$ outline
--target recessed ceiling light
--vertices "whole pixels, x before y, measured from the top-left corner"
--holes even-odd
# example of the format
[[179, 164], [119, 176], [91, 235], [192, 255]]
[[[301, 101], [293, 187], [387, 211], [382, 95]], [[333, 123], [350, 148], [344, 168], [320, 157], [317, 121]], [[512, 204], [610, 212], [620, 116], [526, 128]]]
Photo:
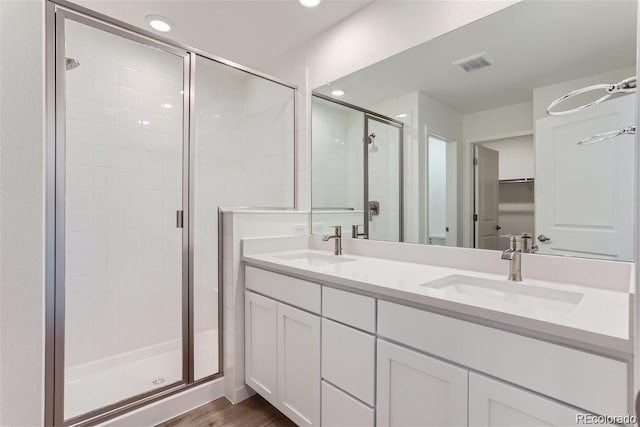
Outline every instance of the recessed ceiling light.
[[172, 30], [174, 26], [171, 20], [165, 17], [158, 15], [145, 15], [145, 20], [148, 24], [152, 28], [157, 31], [164, 32], [168, 32]]
[[405, 118], [407, 117], [407, 113], [400, 113], [402, 114], [398, 114], [394, 117], [399, 118]]
[[161, 107], [167, 109], [171, 109], [173, 106], [172, 105], [167, 103], [163, 103], [162, 105], [161, 103]]
[[150, 123], [149, 121], [145, 120], [138, 120], [138, 124], [145, 125], [149, 125]]
[[345, 93], [345, 91], [340, 89], [335, 89], [331, 91], [331, 95], [336, 97], [340, 97], [344, 95]]
[[320, 4], [321, 0], [299, 0], [299, 3], [304, 6], [308, 8], [312, 8], [317, 6]]

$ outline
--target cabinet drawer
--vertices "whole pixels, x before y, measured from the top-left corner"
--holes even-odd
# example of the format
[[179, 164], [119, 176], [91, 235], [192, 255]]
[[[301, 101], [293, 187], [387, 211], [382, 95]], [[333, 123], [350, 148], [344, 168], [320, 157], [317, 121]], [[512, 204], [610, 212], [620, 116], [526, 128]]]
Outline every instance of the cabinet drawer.
[[331, 427], [343, 427], [348, 426], [352, 427], [369, 426], [374, 426], [374, 410], [329, 384], [323, 380], [322, 385], [322, 426]]
[[375, 340], [374, 336], [361, 332], [349, 327], [341, 325], [330, 320], [322, 319], [322, 377], [338, 387], [373, 407], [375, 400], [374, 392], [375, 388]]
[[371, 333], [375, 333], [375, 298], [368, 297], [323, 286], [322, 291], [322, 316], [326, 317]]
[[628, 414], [627, 364], [620, 361], [508, 332], [384, 301], [378, 301], [378, 335], [395, 341], [518, 385], [595, 413]]
[[318, 284], [267, 271], [246, 265], [245, 270], [245, 288], [314, 313], [320, 314], [321, 310], [321, 286]]

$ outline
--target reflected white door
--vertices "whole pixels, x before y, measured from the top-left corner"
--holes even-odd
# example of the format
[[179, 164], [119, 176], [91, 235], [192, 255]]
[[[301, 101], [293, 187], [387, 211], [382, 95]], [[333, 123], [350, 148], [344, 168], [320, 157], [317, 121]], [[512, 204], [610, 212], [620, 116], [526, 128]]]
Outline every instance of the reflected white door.
[[633, 260], [634, 166], [635, 135], [624, 135], [599, 143], [578, 147], [577, 142], [589, 136], [629, 126], [635, 123], [636, 95], [628, 95], [598, 105], [585, 111], [565, 116], [557, 116], [541, 119], [536, 122], [536, 141], [535, 230], [536, 236], [542, 236], [537, 243], [540, 253], [579, 256], [629, 261]]
[[481, 249], [498, 249], [499, 229], [499, 212], [498, 208], [499, 200], [499, 152], [476, 144], [475, 149], [475, 176], [475, 247]]

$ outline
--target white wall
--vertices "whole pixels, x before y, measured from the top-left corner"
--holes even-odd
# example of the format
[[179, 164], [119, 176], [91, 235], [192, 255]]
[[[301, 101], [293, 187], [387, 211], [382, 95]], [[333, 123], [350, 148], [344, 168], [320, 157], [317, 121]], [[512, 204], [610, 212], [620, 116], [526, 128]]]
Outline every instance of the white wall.
[[346, 75], [471, 22], [518, 2], [508, 0], [458, 1], [454, 2], [442, 0], [430, 1], [417, 1], [399, 0], [397, 1], [376, 1], [357, 12], [293, 51], [266, 67], [266, 71], [289, 81], [299, 81], [304, 75], [304, 67], [308, 65], [310, 76], [309, 86], [313, 88]]
[[481, 143], [482, 146], [495, 150], [499, 152], [499, 179], [504, 180], [530, 178], [535, 177], [535, 151], [533, 135], [518, 136], [520, 137], [507, 138]]
[[0, 262], [0, 397], [0, 425], [23, 426], [41, 425], [43, 421], [44, 365], [44, 129], [44, 1], [0, 1], [0, 146], [2, 151], [0, 169], [1, 210], [0, 239], [2, 243]]
[[530, 101], [527, 102], [499, 107], [472, 113], [464, 115], [463, 122], [463, 128], [464, 139], [466, 143], [470, 143], [503, 138], [529, 133], [533, 133], [534, 126], [533, 121], [533, 103]]
[[[312, 204], [313, 208], [354, 208], [362, 205], [362, 198], [353, 197], [356, 193], [356, 183], [362, 184], [363, 165], [362, 160], [363, 114], [356, 111], [351, 111], [341, 106], [321, 100], [315, 100], [313, 106], [313, 139], [317, 142], [313, 145], [312, 162]], [[357, 194], [362, 195], [362, 188]]]
[[301, 99], [299, 111], [300, 124], [298, 129], [299, 147], [297, 162], [299, 183], [298, 198], [301, 208], [309, 210], [311, 202], [309, 191], [310, 175], [310, 96], [313, 89], [321, 85], [347, 75], [381, 60], [432, 39], [518, 2], [509, 0], [457, 1], [438, 0], [434, 1], [400, 1], [375, 1], [306, 43], [265, 67], [264, 71], [299, 86]]

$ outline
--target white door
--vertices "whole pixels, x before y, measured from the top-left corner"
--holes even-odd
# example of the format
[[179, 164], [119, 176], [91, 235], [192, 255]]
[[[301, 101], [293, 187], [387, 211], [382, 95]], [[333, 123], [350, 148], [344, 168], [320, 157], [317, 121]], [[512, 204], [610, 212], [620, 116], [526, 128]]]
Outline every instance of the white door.
[[527, 427], [572, 426], [590, 424], [586, 419], [580, 420], [579, 416], [588, 417], [583, 412], [539, 396], [535, 394], [477, 374], [469, 373], [469, 427]]
[[377, 378], [377, 391], [376, 426], [439, 426], [467, 426], [468, 371], [455, 366], [416, 352], [378, 339]]
[[499, 155], [498, 151], [477, 145], [474, 148], [475, 154], [474, 162], [475, 192], [475, 214], [474, 218], [475, 230], [475, 248], [498, 250], [499, 228]]
[[537, 243], [540, 253], [579, 256], [629, 261], [633, 260], [634, 182], [634, 157], [635, 135], [619, 136], [604, 142], [578, 147], [577, 142], [592, 135], [626, 127], [635, 123], [635, 95], [628, 95], [571, 115], [549, 117], [536, 121], [535, 236], [545, 235]]
[[278, 304], [278, 368], [278, 402], [277, 407], [288, 417], [300, 426], [320, 426], [320, 398], [321, 382], [320, 359], [320, 317], [302, 311], [283, 304]]
[[245, 292], [245, 383], [272, 404], [276, 405], [277, 376], [276, 378], [277, 360], [277, 302], [251, 292]]

